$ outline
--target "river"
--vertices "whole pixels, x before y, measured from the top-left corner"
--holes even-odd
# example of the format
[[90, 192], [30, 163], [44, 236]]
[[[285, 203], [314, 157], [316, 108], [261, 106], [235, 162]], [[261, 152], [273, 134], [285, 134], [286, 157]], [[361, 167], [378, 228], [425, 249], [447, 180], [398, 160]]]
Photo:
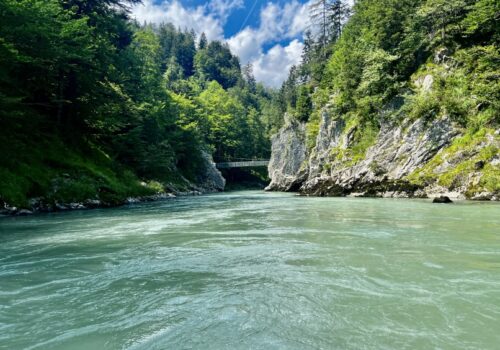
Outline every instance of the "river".
[[306, 198], [289, 194], [246, 191], [177, 199], [113, 209], [79, 211], [0, 219], [0, 349], [347, 349], [497, 349], [500, 345], [500, 204], [462, 202], [442, 206], [425, 200], [330, 198]]

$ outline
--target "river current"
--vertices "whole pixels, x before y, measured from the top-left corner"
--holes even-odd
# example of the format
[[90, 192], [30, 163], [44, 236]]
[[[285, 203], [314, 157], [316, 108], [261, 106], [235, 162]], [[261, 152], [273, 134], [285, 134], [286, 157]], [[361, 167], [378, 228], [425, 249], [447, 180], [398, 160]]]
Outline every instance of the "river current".
[[425, 200], [331, 198], [307, 198], [287, 194], [246, 191], [177, 199], [112, 209], [80, 211], [0, 219], [0, 349], [354, 349], [500, 349], [500, 204], [461, 202], [440, 206]]

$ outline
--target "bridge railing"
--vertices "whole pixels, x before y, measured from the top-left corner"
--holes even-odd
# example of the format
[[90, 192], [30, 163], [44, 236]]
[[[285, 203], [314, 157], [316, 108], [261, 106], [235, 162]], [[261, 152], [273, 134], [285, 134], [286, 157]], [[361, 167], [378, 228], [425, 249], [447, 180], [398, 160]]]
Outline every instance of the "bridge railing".
[[252, 160], [248, 161], [244, 161], [224, 162], [216, 163], [216, 167], [220, 169], [230, 168], [251, 167], [264, 167], [268, 165], [269, 161], [270, 160]]

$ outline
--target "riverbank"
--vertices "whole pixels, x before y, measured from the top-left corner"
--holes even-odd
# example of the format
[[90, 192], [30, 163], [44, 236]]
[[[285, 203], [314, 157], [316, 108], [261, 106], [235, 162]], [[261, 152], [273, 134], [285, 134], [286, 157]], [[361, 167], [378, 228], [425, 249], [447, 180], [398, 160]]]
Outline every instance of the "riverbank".
[[[216, 168], [210, 155], [200, 150], [200, 168], [196, 174], [190, 177], [184, 176], [178, 168], [172, 168], [157, 177], [143, 177], [112, 158], [100, 148], [88, 143], [81, 142], [71, 147], [57, 137], [35, 138], [27, 140], [18, 140], [12, 135], [0, 134], [3, 149], [0, 153], [0, 215], [29, 215], [35, 213], [114, 207], [132, 203], [167, 199], [177, 196], [223, 191], [225, 184], [225, 180]], [[23, 148], [30, 151], [20, 152]]]
[[194, 196], [203, 194], [202, 192], [194, 190], [192, 191], [169, 193], [162, 193], [151, 195], [132, 197], [128, 197], [122, 201], [116, 201], [112, 203], [101, 201], [97, 199], [89, 199], [82, 202], [60, 203], [59, 202], [47, 204], [37, 199], [30, 200], [31, 207], [27, 208], [20, 208], [6, 204], [4, 204], [2, 209], [0, 209], [0, 217], [5, 216], [26, 216], [41, 213], [48, 213], [64, 211], [81, 210], [118, 207], [130, 204], [167, 200], [176, 198], [179, 196]]

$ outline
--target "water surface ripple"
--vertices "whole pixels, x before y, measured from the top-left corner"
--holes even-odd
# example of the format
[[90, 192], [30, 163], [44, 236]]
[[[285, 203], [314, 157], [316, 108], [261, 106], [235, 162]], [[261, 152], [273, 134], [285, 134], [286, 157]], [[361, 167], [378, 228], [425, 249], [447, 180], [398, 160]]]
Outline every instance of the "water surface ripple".
[[0, 349], [442, 349], [499, 349], [500, 339], [500, 205], [492, 203], [461, 203], [450, 205], [433, 205], [427, 201], [298, 197], [288, 194], [253, 192], [237, 192], [138, 205], [115, 209], [84, 211], [0, 219]]

